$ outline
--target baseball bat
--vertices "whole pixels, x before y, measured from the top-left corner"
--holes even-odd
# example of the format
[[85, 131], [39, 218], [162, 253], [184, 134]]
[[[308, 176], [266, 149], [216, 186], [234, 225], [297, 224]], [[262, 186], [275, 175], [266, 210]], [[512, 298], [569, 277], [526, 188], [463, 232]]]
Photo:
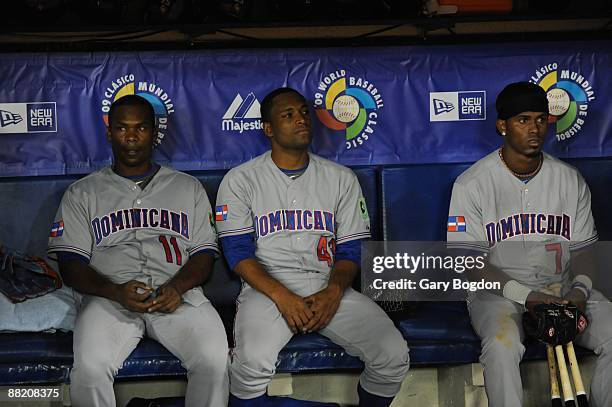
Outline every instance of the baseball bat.
[[582, 380], [581, 375], [572, 341], [565, 345], [568, 355], [568, 359], [576, 393], [576, 400], [579, 407], [589, 407], [587, 396]]
[[551, 407], [563, 407], [559, 390], [559, 386], [557, 374], [557, 370], [554, 351], [552, 345], [547, 345], [547, 354], [549, 373], [550, 378], [551, 394]]
[[570, 381], [562, 345], [556, 345], [555, 349], [561, 382], [562, 391], [566, 407], [576, 407], [575, 401]]

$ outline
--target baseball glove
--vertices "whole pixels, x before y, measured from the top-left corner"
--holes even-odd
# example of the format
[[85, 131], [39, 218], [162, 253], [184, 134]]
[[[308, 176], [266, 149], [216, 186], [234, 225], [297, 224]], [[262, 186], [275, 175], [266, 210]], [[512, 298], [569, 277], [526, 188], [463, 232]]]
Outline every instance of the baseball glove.
[[550, 304], [539, 304], [535, 306], [532, 312], [525, 312], [523, 315], [523, 325], [527, 336], [531, 336], [543, 342], [553, 345], [564, 345], [574, 340], [575, 337], [586, 329], [588, 322], [585, 315], [573, 304], [566, 304], [552, 303]]
[[29, 256], [17, 251], [11, 250], [4, 246], [0, 246], [0, 290], [11, 302], [16, 303], [22, 302], [28, 299], [38, 297], [60, 288], [62, 284], [59, 275], [41, 258], [34, 256]]

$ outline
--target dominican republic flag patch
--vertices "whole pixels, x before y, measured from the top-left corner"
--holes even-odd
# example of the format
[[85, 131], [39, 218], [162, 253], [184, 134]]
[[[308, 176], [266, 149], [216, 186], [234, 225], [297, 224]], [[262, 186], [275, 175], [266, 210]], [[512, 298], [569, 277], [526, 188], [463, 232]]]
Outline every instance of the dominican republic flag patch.
[[465, 217], [463, 216], [449, 216], [448, 219], [447, 228], [447, 232], [466, 232], [466, 226]]
[[220, 205], [215, 207], [215, 220], [218, 221], [224, 221], [227, 219], [228, 207], [227, 205]]
[[57, 237], [62, 236], [64, 229], [64, 224], [63, 219], [59, 221], [54, 223], [51, 228], [50, 237]]

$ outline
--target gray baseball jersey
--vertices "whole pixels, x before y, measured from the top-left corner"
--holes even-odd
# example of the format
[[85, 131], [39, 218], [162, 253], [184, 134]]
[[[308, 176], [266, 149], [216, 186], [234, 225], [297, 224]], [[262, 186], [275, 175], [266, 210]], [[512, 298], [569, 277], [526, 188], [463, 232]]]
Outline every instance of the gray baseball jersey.
[[333, 265], [333, 258], [336, 244], [370, 237], [369, 217], [357, 178], [349, 169], [312, 154], [306, 172], [293, 181], [275, 165], [271, 158], [272, 153], [268, 152], [231, 170], [224, 178], [218, 192], [216, 211], [217, 229], [220, 237], [251, 233], [255, 233], [257, 240], [256, 257], [270, 274], [306, 271], [329, 273]]
[[[252, 233], [256, 235], [256, 257], [269, 273], [299, 296], [306, 297], [326, 288], [333, 264], [335, 245], [369, 237], [369, 218], [359, 183], [355, 175], [347, 168], [312, 154], [307, 169], [297, 179], [291, 179], [277, 167], [268, 152], [232, 170], [223, 179], [218, 192], [216, 208], [217, 229], [220, 237]], [[387, 397], [395, 396], [408, 370], [408, 350], [404, 339], [388, 317], [372, 300], [350, 288], [345, 293], [331, 322], [319, 332], [346, 349], [349, 354], [358, 356], [367, 365], [359, 382], [366, 391]], [[263, 394], [275, 371], [278, 354], [293, 335], [274, 302], [260, 292], [245, 284], [237, 300], [238, 308], [234, 326], [235, 346], [232, 352], [230, 390], [238, 398], [249, 399]], [[363, 329], [363, 320], [368, 320], [368, 329]]]
[[[513, 278], [534, 290], [542, 289], [554, 283], [564, 283], [564, 291], [568, 290], [570, 251], [587, 246], [598, 240], [591, 211], [590, 192], [583, 178], [576, 169], [544, 153], [541, 170], [527, 183], [522, 182], [507, 169], [496, 151], [477, 162], [459, 177], [454, 184], [449, 213], [447, 238], [449, 247], [466, 247], [488, 252], [491, 262]], [[525, 349], [523, 344], [524, 336], [521, 320], [525, 307], [498, 295], [484, 291], [473, 293], [468, 299], [471, 322], [481, 341], [483, 351], [479, 358], [483, 366], [489, 406], [521, 406], [523, 393], [519, 365]], [[598, 378], [592, 382], [592, 400], [598, 399], [602, 405], [610, 405], [612, 398], [609, 391], [612, 357], [608, 354], [612, 349], [612, 305], [595, 289], [585, 311], [591, 324], [575, 342], [590, 349], [609, 349], [602, 351], [593, 376]]]
[[[90, 260], [90, 265], [112, 282], [120, 284], [134, 279], [146, 283], [151, 282], [155, 288], [166, 282], [186, 263], [190, 255], [204, 249], [218, 250], [215, 233], [213, 228], [211, 207], [204, 189], [198, 179], [163, 166], [143, 190], [130, 180], [116, 174], [108, 166], [72, 184], [64, 194], [49, 242], [48, 252], [52, 256], [59, 251], [76, 253]], [[196, 307], [206, 300], [201, 288], [197, 287], [185, 293], [183, 299]]]
[[589, 187], [576, 169], [545, 153], [540, 171], [527, 183], [522, 182], [505, 167], [496, 150], [476, 163], [456, 179], [453, 189], [449, 212], [447, 239], [450, 247], [467, 247], [490, 252], [489, 260], [511, 277], [535, 290], [568, 278], [570, 251], [587, 246], [598, 239], [590, 207], [591, 203]]
[[[89, 259], [91, 267], [114, 283], [121, 284], [133, 279], [158, 287], [174, 276], [193, 254], [205, 249], [218, 250], [212, 222], [211, 207], [204, 189], [198, 180], [188, 175], [162, 166], [143, 190], [135, 182], [115, 174], [109, 166], [72, 184], [64, 194], [49, 241], [49, 253], [71, 252]], [[79, 312], [74, 332], [74, 365], [71, 375], [71, 397], [74, 404], [98, 407], [115, 405], [112, 378], [145, 333], [162, 344], [180, 359], [189, 376], [186, 392], [186, 406], [218, 406], [227, 404], [228, 392], [227, 360], [228, 354], [227, 340], [221, 319], [203, 293], [199, 286], [183, 294], [184, 302], [172, 313], [140, 313], [130, 312], [114, 302], [102, 297], [85, 296], [83, 305]]]

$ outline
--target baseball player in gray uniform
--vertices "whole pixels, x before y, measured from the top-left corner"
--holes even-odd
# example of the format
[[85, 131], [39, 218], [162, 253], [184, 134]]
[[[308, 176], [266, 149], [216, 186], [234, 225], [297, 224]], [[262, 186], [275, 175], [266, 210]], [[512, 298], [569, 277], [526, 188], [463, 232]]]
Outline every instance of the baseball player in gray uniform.
[[235, 348], [232, 353], [230, 371], [230, 406], [245, 406], [266, 405], [266, 387], [275, 372], [275, 365], [279, 352], [296, 333], [318, 332], [345, 348], [348, 353], [359, 357], [366, 365], [358, 387], [360, 406], [388, 406], [398, 391], [408, 370], [409, 358], [406, 342], [385, 313], [371, 300], [351, 288], [351, 283], [358, 271], [360, 260], [360, 240], [369, 237], [369, 217], [357, 178], [349, 169], [307, 152], [312, 139], [309, 109], [303, 96], [291, 88], [279, 88], [263, 98], [261, 109], [264, 132], [271, 144], [272, 150], [229, 171], [220, 185], [216, 207], [216, 224], [225, 255], [231, 268], [243, 278], [243, 287], [237, 301], [238, 307], [235, 323]]
[[74, 365], [71, 375], [71, 399], [74, 406], [115, 406], [113, 387], [114, 376], [145, 333], [162, 344], [181, 360], [188, 373], [186, 406], [226, 406], [228, 398], [228, 347], [225, 331], [220, 318], [200, 288], [211, 270], [217, 248], [216, 236], [212, 224], [212, 211], [205, 191], [198, 180], [186, 174], [158, 165], [151, 161], [155, 131], [155, 116], [152, 106], [144, 99], [134, 94], [116, 100], [109, 111], [107, 137], [113, 148], [114, 165], [87, 176], [71, 185], [64, 195], [49, 240], [49, 254], [57, 257], [61, 274], [67, 284], [85, 295], [74, 329]]
[[[591, 404], [600, 407], [612, 406], [612, 323], [612, 304], [599, 292], [593, 289], [588, 267], [570, 269], [570, 258], [574, 265], [581, 256], [587, 256], [589, 248], [598, 239], [591, 211], [590, 192], [583, 178], [576, 169], [541, 151], [547, 130], [548, 118], [548, 104], [546, 92], [535, 84], [520, 82], [508, 85], [497, 97], [496, 106], [498, 114], [497, 129], [503, 138], [503, 146], [480, 160], [458, 177], [454, 185], [450, 204], [448, 241], [449, 247], [458, 247], [487, 252], [490, 261], [489, 272], [502, 283], [500, 292], [481, 291], [469, 297], [468, 306], [473, 327], [481, 339], [482, 349], [480, 360], [483, 365], [486, 389], [490, 406], [521, 407], [523, 393], [519, 367], [525, 348], [523, 344], [524, 334], [521, 319], [523, 312], [541, 303], [573, 303], [586, 314], [589, 324], [585, 331], [577, 336], [575, 343], [595, 351], [598, 356], [591, 387]], [[556, 292], [548, 287], [560, 287]]]

